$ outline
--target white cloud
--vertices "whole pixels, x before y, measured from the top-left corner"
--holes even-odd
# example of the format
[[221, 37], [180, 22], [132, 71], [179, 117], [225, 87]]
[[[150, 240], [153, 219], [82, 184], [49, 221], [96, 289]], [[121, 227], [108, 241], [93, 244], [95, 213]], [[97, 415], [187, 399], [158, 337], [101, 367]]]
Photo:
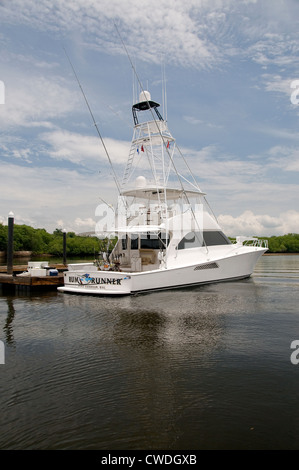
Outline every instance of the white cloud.
[[275, 217], [264, 214], [265, 215], [258, 215], [249, 210], [236, 217], [229, 215], [220, 215], [218, 218], [218, 222], [228, 236], [232, 236], [234, 237], [239, 235], [248, 236], [265, 236], [282, 235], [290, 233], [298, 233], [299, 223], [299, 212], [292, 210], [282, 213]]
[[[296, 72], [292, 77], [283, 77], [278, 74], [262, 74], [262, 80], [264, 88], [267, 92], [278, 93], [285, 95], [285, 105], [298, 112], [298, 99], [299, 93], [298, 89], [299, 85], [299, 76]], [[285, 130], [281, 130], [281, 132], [288, 132]], [[298, 138], [298, 134], [296, 134], [297, 140]], [[290, 134], [290, 132], [287, 133]]]
[[82, 219], [80, 218], [76, 218], [74, 222], [75, 226], [79, 228], [85, 227], [90, 228], [94, 228], [96, 224], [95, 220], [91, 218]]
[[13, 149], [12, 154], [15, 158], [19, 158], [27, 162], [28, 163], [32, 163], [32, 161], [30, 158], [31, 153], [31, 149], [30, 148], [26, 148], [24, 149]]
[[[51, 0], [40, 0], [37, 6], [34, 0], [11, 0], [2, 10], [4, 19], [14, 24], [23, 23], [39, 29], [52, 31], [56, 34], [66, 35], [72, 33], [73, 39], [92, 47], [100, 47], [113, 54], [126, 54], [113, 24], [116, 24], [126, 44], [135, 57], [141, 57], [152, 62], [160, 63], [159, 53], [165, 54], [170, 63], [201, 68], [209, 67], [223, 62], [226, 56], [232, 56], [240, 53], [242, 46], [236, 39], [237, 35], [252, 42], [245, 47], [248, 47], [253, 43], [250, 53], [257, 62], [264, 63], [270, 55], [281, 58], [285, 55], [285, 43], [279, 34], [279, 24], [285, 16], [284, 8], [269, 8], [264, 1], [261, 7], [258, 2], [245, 0], [237, 2], [230, 0], [191, 0], [187, 2], [183, 0], [154, 0], [150, 2], [133, 0], [97, 0], [75, 0], [71, 1]], [[235, 25], [236, 31], [232, 29], [231, 24]], [[293, 49], [297, 42], [293, 41]]]
[[62, 219], [58, 219], [56, 222], [56, 227], [61, 229], [65, 229], [66, 224], [65, 223]]
[[230, 185], [232, 189], [236, 189], [236, 184], [244, 183], [248, 181], [252, 182], [252, 178], [255, 177], [263, 172], [263, 163], [257, 158], [255, 162], [252, 159], [242, 160], [232, 155], [225, 155], [218, 145], [209, 145], [198, 151], [185, 148], [182, 151], [184, 155], [188, 155], [188, 161], [192, 168], [192, 171], [202, 180], [209, 181], [209, 183], [223, 185], [221, 184], [226, 184]]
[[[88, 136], [60, 129], [58, 130], [40, 135], [40, 139], [50, 146], [49, 154], [52, 158], [60, 160], [64, 159], [73, 163], [86, 165], [88, 161], [104, 162], [108, 164], [108, 160], [107, 155], [99, 137], [97, 136]], [[114, 164], [122, 164], [126, 162], [130, 146], [130, 142], [126, 142], [104, 137], [105, 146], [111, 159]]]
[[222, 126], [220, 126], [210, 122], [204, 121], [195, 117], [185, 115], [187, 116], [183, 116], [183, 119], [188, 123], [195, 126], [205, 126], [209, 128], [216, 129], [221, 129]]
[[111, 53], [125, 54], [113, 23], [118, 23], [119, 28], [127, 43], [137, 53], [136, 43], [144, 58], [155, 62], [160, 60], [156, 53], [166, 52], [171, 56], [172, 63], [179, 62], [187, 65], [191, 63], [199, 65], [204, 67], [214, 62], [218, 52], [213, 43], [200, 38], [197, 33], [199, 16], [192, 15], [194, 8], [203, 11], [210, 8], [207, 1], [188, 1], [174, 0], [170, 6], [168, 0], [154, 0], [150, 2], [136, 2], [136, 0], [103, 0], [99, 1], [87, 0], [66, 1], [54, 0], [50, 3], [46, 0], [40, 0], [37, 5], [35, 1], [29, 0], [13, 0], [2, 9], [2, 14], [8, 22], [17, 23], [24, 23], [42, 30], [46, 28], [51, 31], [76, 32], [79, 41], [90, 42], [89, 37], [93, 34], [93, 46], [102, 45], [105, 41], [105, 49]]
[[266, 91], [283, 93], [289, 96], [290, 98], [291, 92], [291, 85], [292, 79], [288, 78], [284, 78], [280, 75], [276, 74], [272, 75], [268, 74], [264, 74], [263, 73], [262, 78], [264, 82], [264, 86]]
[[[35, 168], [2, 163], [0, 167], [1, 193], [6, 196], [0, 199], [0, 216], [5, 220], [8, 213], [11, 209], [15, 215], [15, 223], [22, 223], [26, 220], [30, 221], [30, 225], [37, 227], [43, 227], [49, 230], [54, 230], [59, 220], [64, 222], [64, 228], [76, 231], [77, 226], [74, 220], [87, 220], [94, 217], [96, 208], [100, 201], [99, 196], [104, 195], [105, 199], [112, 202], [115, 195], [115, 189], [112, 178], [105, 179], [97, 173], [90, 173], [86, 174], [78, 171], [51, 167]], [[87, 228], [91, 227], [89, 221]]]
[[[232, 0], [172, 0], [151, 0], [151, 2], [138, 0], [59, 0], [40, 0], [37, 5], [36, 0], [9, 0], [1, 6], [2, 17], [6, 23], [19, 24], [26, 24], [41, 31], [47, 30], [61, 37], [72, 34], [73, 40], [78, 42], [79, 50], [82, 43], [91, 47], [100, 47], [110, 54], [126, 54], [114, 26], [116, 23], [126, 44], [134, 53], [134, 57], [138, 56], [156, 63], [160, 63], [159, 55], [164, 52], [170, 63], [200, 68], [204, 68], [220, 64], [228, 57], [247, 53], [257, 62], [262, 65], [273, 63], [280, 65], [288, 65], [298, 57], [298, 43], [296, 35], [297, 31], [289, 27], [290, 19], [298, 12], [294, 2], [286, 8], [285, 3], [279, 0], [258, 2], [254, 0], [245, 0], [236, 2]], [[42, 67], [45, 61], [39, 60]], [[284, 32], [288, 25], [288, 34]]]
[[271, 148], [268, 153], [270, 157], [269, 162], [269, 166], [280, 168], [284, 171], [289, 172], [295, 172], [299, 171], [299, 147], [280, 146], [276, 146]]
[[290, 36], [288, 37], [282, 34], [277, 34], [267, 33], [262, 39], [258, 41], [249, 48], [249, 53], [254, 61], [265, 67], [272, 65], [275, 65], [279, 67], [284, 67], [289, 65], [293, 66], [298, 63], [298, 46], [297, 41]]
[[282, 221], [282, 233], [298, 233], [299, 229], [299, 213], [294, 210], [290, 210], [281, 215]]
[[205, 123], [204, 121], [194, 117], [190, 116], [183, 116], [183, 119], [187, 122], [192, 125], [199, 125], [199, 124], [201, 125]]
[[267, 125], [261, 125], [255, 130], [260, 133], [267, 134], [268, 136], [272, 136], [273, 138], [286, 140], [299, 141], [299, 136], [298, 132], [283, 128], [278, 128], [274, 126], [271, 127]]
[[9, 129], [19, 126], [30, 127], [32, 121], [34, 126], [51, 127], [50, 120], [64, 116], [74, 110], [79, 101], [78, 96], [71, 92], [64, 81], [60, 78], [56, 77], [48, 78], [42, 75], [25, 75], [20, 76], [17, 71], [7, 73], [6, 84], [6, 96], [5, 105], [0, 108], [0, 122], [2, 129]]

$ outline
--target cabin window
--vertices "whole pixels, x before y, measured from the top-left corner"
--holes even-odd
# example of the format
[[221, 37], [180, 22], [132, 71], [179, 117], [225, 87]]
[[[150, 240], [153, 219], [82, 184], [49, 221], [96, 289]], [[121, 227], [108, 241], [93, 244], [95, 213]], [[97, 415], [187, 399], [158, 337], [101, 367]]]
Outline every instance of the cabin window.
[[135, 238], [131, 238], [131, 250], [135, 250], [138, 249], [138, 240], [139, 242], [138, 236], [133, 237]]
[[[166, 235], [165, 233], [159, 234], [159, 236], [155, 235], [152, 233], [147, 233], [147, 234], [142, 237], [141, 236], [140, 244], [140, 248], [143, 249], [155, 249], [159, 250], [164, 248], [166, 243]], [[169, 236], [168, 241], [167, 245], [169, 242]]]
[[124, 237], [123, 237], [121, 241], [122, 243], [122, 250], [127, 250], [127, 245], [128, 237], [126, 236]]
[[[167, 236], [167, 244], [166, 243], [166, 233], [159, 233], [159, 235], [153, 234], [152, 232], [148, 232], [140, 235], [136, 234], [132, 235], [130, 243], [131, 247], [131, 250], [137, 250], [138, 248], [143, 249], [152, 249], [157, 250], [164, 249], [165, 245], [169, 244], [169, 236]], [[124, 251], [127, 246], [127, 240], [122, 238], [122, 245]], [[140, 243], [138, 242], [140, 237]]]
[[145, 238], [145, 236], [141, 238], [140, 243], [140, 248], [143, 249], [159, 249], [160, 247], [160, 242], [157, 236], [152, 234], [153, 235], [147, 234]]
[[[197, 232], [190, 232], [179, 242], [178, 247], [179, 250], [184, 249], [201, 247], [206, 245], [207, 246], [225, 245], [231, 243], [229, 239], [225, 235], [222, 231], [205, 231], [201, 232], [199, 231]], [[203, 241], [204, 238], [204, 243]]]

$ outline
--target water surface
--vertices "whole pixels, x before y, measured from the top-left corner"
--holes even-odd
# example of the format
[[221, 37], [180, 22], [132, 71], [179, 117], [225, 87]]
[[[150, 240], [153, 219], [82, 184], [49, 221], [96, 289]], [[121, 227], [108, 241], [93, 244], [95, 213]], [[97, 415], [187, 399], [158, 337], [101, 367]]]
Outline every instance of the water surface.
[[0, 338], [5, 344], [5, 364], [0, 366], [0, 412], [1, 420], [0, 449], [67, 449], [132, 450], [271, 449], [299, 449], [299, 407], [298, 403], [299, 367], [290, 363], [291, 342], [299, 337], [299, 256], [263, 256], [258, 263], [253, 276], [247, 280], [119, 298], [102, 298], [53, 292], [11, 295], [3, 291], [0, 297]]

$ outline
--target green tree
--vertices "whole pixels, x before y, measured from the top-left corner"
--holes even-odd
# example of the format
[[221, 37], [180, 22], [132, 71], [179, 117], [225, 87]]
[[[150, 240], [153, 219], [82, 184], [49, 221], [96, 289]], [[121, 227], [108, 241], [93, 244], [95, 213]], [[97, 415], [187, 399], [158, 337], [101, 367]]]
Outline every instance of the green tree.
[[[14, 251], [31, 251], [35, 254], [47, 253], [53, 255], [61, 257], [63, 254], [63, 231], [57, 227], [52, 234], [48, 233], [45, 229], [38, 229], [25, 225], [20, 225], [14, 224]], [[115, 245], [117, 238], [110, 240], [108, 238], [102, 239], [95, 237], [89, 237], [76, 235], [75, 232], [69, 232], [66, 234], [67, 256], [95, 256], [99, 253], [107, 250], [111, 251]], [[262, 237], [268, 240], [269, 252], [276, 253], [299, 253], [299, 234], [294, 233], [290, 233], [285, 235], [280, 236]], [[0, 251], [6, 251], [7, 245], [8, 227], [0, 222]]]
[[1, 222], [0, 224], [0, 251], [6, 251], [7, 247], [8, 227], [6, 226], [4, 226]]

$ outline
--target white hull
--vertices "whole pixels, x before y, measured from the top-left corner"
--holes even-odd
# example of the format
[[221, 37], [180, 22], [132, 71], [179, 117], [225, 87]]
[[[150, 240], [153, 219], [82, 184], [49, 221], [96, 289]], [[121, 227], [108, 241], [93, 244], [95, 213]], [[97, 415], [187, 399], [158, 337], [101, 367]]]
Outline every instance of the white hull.
[[[171, 289], [210, 283], [228, 281], [246, 278], [252, 274], [255, 265], [259, 258], [267, 249], [256, 247], [244, 247], [237, 253], [235, 252], [228, 256], [206, 260], [205, 262], [197, 263], [187, 266], [172, 267], [168, 269], [159, 269], [151, 271], [134, 273], [128, 272], [94, 271], [67, 271], [65, 274], [65, 286], [57, 289], [62, 292], [99, 295], [126, 295], [157, 290]], [[84, 273], [89, 273], [89, 279], [85, 285], [79, 283]]]

